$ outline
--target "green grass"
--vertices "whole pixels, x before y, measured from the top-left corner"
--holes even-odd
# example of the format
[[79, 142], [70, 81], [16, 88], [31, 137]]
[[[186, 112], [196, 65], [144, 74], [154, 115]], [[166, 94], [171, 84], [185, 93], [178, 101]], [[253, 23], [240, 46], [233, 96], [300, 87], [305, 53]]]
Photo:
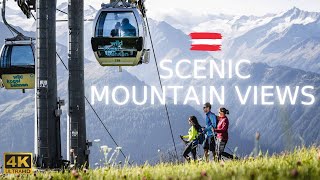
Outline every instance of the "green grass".
[[[153, 166], [148, 165], [132, 167], [95, 169], [86, 171], [77, 171], [79, 179], [90, 179], [94, 180], [99, 179], [176, 179], [255, 179], [269, 179], [273, 180], [278, 179], [320, 179], [320, 155], [319, 148], [315, 147], [305, 148], [297, 149], [293, 152], [289, 153], [283, 153], [279, 155], [268, 156], [266, 155], [255, 158], [250, 157], [246, 159], [235, 161], [215, 162], [211, 162], [207, 163], [203, 162], [199, 162], [176, 164], [160, 164]], [[69, 172], [67, 171], [63, 173], [55, 172], [38, 173], [35, 175], [27, 175], [19, 176], [19, 178], [28, 179], [78, 179], [74, 176], [74, 172]], [[10, 179], [17, 178], [17, 176], [3, 176], [1, 177]]]

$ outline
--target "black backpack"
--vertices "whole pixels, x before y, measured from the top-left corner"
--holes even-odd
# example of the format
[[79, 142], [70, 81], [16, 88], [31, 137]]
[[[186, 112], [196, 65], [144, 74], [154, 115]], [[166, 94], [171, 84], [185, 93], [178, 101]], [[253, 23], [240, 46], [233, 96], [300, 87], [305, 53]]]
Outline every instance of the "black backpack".
[[198, 140], [198, 144], [203, 144], [203, 143], [205, 139], [205, 135], [203, 131], [202, 132], [202, 128], [201, 127], [198, 131], [198, 135], [197, 140]]

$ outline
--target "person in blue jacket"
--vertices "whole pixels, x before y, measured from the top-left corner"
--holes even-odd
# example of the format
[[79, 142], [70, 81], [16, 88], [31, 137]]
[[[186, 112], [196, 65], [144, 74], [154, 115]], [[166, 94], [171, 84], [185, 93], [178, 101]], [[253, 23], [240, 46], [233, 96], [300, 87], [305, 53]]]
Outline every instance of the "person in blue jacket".
[[121, 27], [120, 27], [124, 34], [123, 35], [124, 37], [129, 36], [136, 36], [136, 28], [131, 24], [130, 23], [128, 18], [124, 18], [121, 23]]
[[206, 135], [206, 138], [203, 145], [205, 161], [206, 160], [208, 163], [209, 159], [209, 151], [211, 151], [213, 155], [213, 158], [215, 158], [215, 133], [211, 130], [214, 129], [217, 127], [217, 119], [215, 114], [211, 112], [211, 104], [208, 102], [204, 104], [203, 109], [203, 110], [206, 115], [205, 122], [206, 122], [206, 126], [202, 129]]

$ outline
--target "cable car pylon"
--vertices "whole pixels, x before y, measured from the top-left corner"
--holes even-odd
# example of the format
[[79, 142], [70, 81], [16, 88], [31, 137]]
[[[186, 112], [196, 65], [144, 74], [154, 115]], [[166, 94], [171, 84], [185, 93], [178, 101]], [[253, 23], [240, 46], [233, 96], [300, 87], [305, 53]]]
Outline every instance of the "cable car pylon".
[[36, 50], [37, 54], [37, 79], [36, 83], [37, 89], [36, 101], [37, 111], [37, 117], [36, 122], [37, 128], [37, 148], [36, 153], [35, 166], [39, 168], [49, 169], [60, 168], [62, 167], [60, 124], [60, 118], [62, 114], [61, 106], [64, 106], [64, 101], [57, 97], [57, 79], [56, 56], [56, 0], [50, 0], [46, 1], [40, 0], [36, 0], [37, 18], [37, 46]]
[[70, 150], [69, 161], [77, 167], [85, 166], [88, 167], [89, 165], [89, 147], [91, 144], [86, 138], [86, 129], [85, 106], [84, 74], [84, 10], [83, 12], [84, 4], [84, 0], [69, 0], [68, 15], [69, 37], [69, 56], [68, 60], [69, 78], [68, 86], [69, 96], [69, 119], [68, 121], [70, 129], [68, 131], [70, 139], [68, 139], [70, 146], [69, 145]]

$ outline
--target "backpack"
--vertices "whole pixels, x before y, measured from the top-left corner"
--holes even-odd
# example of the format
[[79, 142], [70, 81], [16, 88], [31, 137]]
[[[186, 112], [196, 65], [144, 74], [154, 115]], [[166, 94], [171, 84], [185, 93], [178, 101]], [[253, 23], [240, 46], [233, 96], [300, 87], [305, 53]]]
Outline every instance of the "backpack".
[[198, 129], [198, 134], [197, 141], [198, 139], [198, 144], [203, 144], [203, 143], [205, 140], [205, 135], [201, 128], [200, 129], [199, 131]]

